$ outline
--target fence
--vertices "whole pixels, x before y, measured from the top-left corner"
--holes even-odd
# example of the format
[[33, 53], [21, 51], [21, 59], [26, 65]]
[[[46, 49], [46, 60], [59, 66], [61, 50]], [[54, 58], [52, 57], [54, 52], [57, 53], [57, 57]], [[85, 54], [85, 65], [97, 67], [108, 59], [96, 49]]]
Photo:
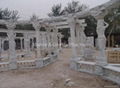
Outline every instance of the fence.
[[116, 64], [120, 63], [120, 51], [118, 50], [108, 50], [107, 53], [108, 62], [111, 63], [118, 63]]

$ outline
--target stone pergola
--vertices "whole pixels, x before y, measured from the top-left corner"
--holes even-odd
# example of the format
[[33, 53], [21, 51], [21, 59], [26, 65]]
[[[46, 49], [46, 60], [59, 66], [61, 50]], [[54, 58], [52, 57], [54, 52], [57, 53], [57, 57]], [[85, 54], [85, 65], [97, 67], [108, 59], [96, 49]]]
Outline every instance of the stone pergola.
[[[6, 33], [7, 35], [0, 38], [2, 42], [0, 42], [0, 48], [2, 51], [0, 52], [1, 56], [0, 58], [4, 60], [5, 60], [5, 57], [8, 57], [8, 60], [6, 61], [2, 61], [2, 63], [0, 63], [1, 70], [17, 69], [22, 67], [18, 66], [21, 65], [26, 64], [26, 67], [29, 68], [30, 63], [31, 65], [32, 66], [38, 68], [42, 67], [45, 61], [45, 64], [48, 64], [54, 61], [53, 58], [56, 58], [58, 54], [58, 52], [61, 47], [61, 37], [59, 33], [58, 34], [58, 29], [54, 26], [48, 23], [46, 23], [38, 21], [38, 19], [34, 19], [33, 21], [21, 21], [7, 20], [9, 21], [0, 20], [0, 24], [4, 24], [7, 28], [8, 29], [0, 29], [1, 34], [2, 33]], [[32, 24], [32, 25], [35, 30], [17, 30], [15, 29], [17, 24]], [[23, 51], [20, 51], [20, 55], [16, 49], [17, 45], [16, 41], [14, 40], [19, 39], [20, 41], [20, 49]], [[23, 62], [18, 61], [17, 57], [24, 58], [28, 58], [32, 57], [35, 59], [31, 60], [22, 60]], [[8, 45], [10, 47], [6, 50], [4, 50], [4, 46], [5, 41], [8, 41]], [[18, 37], [17, 35], [18, 33], [22, 34], [22, 37]], [[40, 31], [41, 27], [42, 27], [46, 30], [44, 31]], [[35, 57], [33, 57], [33, 52], [34, 54]]]
[[[88, 10], [78, 13], [74, 14], [70, 14], [66, 16], [57, 17], [46, 19], [39, 20], [35, 19], [32, 21], [26, 21], [18, 22], [19, 23], [31, 23], [33, 26], [35, 30], [34, 32], [30, 31], [29, 32], [25, 32], [21, 31], [23, 34], [24, 32], [25, 38], [26, 38], [24, 43], [26, 47], [25, 49], [29, 56], [30, 54], [30, 48], [28, 43], [29, 43], [27, 39], [29, 38], [31, 34], [29, 36], [25, 34], [34, 33], [33, 34], [36, 39], [36, 60], [34, 61], [28, 61], [34, 66], [35, 64], [35, 67], [39, 68], [49, 63], [53, 62], [54, 55], [58, 54], [58, 49], [61, 49], [61, 35], [59, 34], [58, 33], [57, 29], [64, 28], [70, 28], [72, 55], [71, 59], [70, 60], [70, 68], [78, 71], [90, 73], [96, 75], [98, 75], [106, 79], [108, 79], [120, 84], [120, 68], [116, 66], [113, 66], [108, 63], [107, 62], [107, 58], [105, 53], [106, 43], [106, 38], [104, 34], [105, 30], [108, 26], [108, 24], [104, 21], [104, 17], [108, 12], [110, 9], [116, 7], [120, 5], [120, 1], [118, 0], [110, 0], [110, 1], [104, 4]], [[97, 21], [97, 32], [98, 36], [97, 41], [97, 50], [95, 56], [95, 61], [91, 62], [92, 61], [86, 61], [85, 58], [85, 49], [89, 46], [87, 45], [91, 46], [86, 42], [87, 38], [84, 32], [85, 28], [88, 25], [85, 23], [85, 19], [81, 19], [84, 17], [89, 15], [91, 15], [95, 17]], [[15, 39], [16, 32], [14, 29], [17, 22], [11, 22], [11, 21], [6, 22], [4, 21], [0, 21], [0, 23], [4, 24], [7, 26], [8, 30], [0, 30], [2, 32], [7, 32], [9, 43], [9, 63], [7, 64], [10, 69], [17, 69], [17, 64], [21, 63], [19, 62], [17, 62], [16, 58], [15, 43], [14, 39]], [[40, 33], [39, 30], [41, 27], [45, 27], [47, 29], [46, 33]], [[43, 52], [46, 51], [48, 52], [48, 57], [47, 59], [42, 56], [42, 52]], [[50, 42], [51, 47], [48, 47], [49, 45]], [[5, 66], [5, 68], [7, 68], [6, 64], [4, 64]], [[52, 29], [53, 33], [51, 33], [51, 29]], [[42, 45], [47, 45], [45, 46], [40, 46]], [[54, 52], [55, 54], [52, 53]]]

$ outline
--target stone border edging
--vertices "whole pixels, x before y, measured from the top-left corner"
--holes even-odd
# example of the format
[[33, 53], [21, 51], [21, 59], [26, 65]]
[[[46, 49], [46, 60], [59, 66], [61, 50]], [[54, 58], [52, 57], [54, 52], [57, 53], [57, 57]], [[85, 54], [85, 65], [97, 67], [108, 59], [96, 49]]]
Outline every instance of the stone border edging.
[[[120, 68], [119, 67], [111, 66], [112, 65], [102, 66], [104, 67], [96, 65], [96, 63], [94, 62], [81, 61], [77, 62], [79, 61], [75, 61], [74, 64], [74, 66], [75, 66], [77, 67], [71, 68], [78, 71], [87, 73], [99, 76], [107, 80], [109, 80], [114, 82], [118, 84], [119, 86], [120, 84]], [[76, 65], [75, 64], [76, 63]]]
[[[55, 62], [57, 60], [58, 56], [59, 55], [55, 54], [50, 56], [49, 56], [42, 59], [30, 60], [21, 61], [17, 61], [16, 65], [17, 63], [17, 68], [13, 70], [25, 69], [36, 68], [41, 68], [46, 66], [50, 64]], [[2, 62], [4, 63], [0, 63], [0, 72], [5, 71], [7, 71], [12, 70], [9, 65], [9, 62]]]

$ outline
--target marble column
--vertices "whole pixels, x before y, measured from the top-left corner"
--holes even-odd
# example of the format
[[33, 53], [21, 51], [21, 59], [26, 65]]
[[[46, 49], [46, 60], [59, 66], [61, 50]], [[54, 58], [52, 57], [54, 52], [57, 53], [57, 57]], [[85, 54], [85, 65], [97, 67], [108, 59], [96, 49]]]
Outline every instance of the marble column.
[[50, 33], [50, 38], [51, 50], [53, 49], [53, 33]]
[[56, 46], [57, 42], [56, 44], [57, 33], [55, 29], [54, 28], [53, 35], [53, 48], [56, 49]]
[[78, 44], [80, 51], [79, 49], [80, 53], [79, 57], [80, 55], [79, 60], [84, 59], [85, 52], [86, 40], [86, 36], [84, 32], [85, 28], [87, 25], [85, 22], [84, 18], [83, 20], [77, 20], [77, 24], [78, 23], [76, 27], [76, 28], [78, 31], [77, 36], [78, 36], [77, 40], [78, 38]]
[[61, 49], [62, 41], [61, 42], [62, 34], [59, 33], [58, 36], [58, 44], [59, 42], [58, 46], [60, 50]]
[[1, 43], [2, 52], [4, 52], [4, 43], [5, 39], [2, 38]]
[[70, 28], [71, 42], [72, 53], [72, 57], [70, 61], [70, 68], [76, 70], [77, 70], [77, 62], [78, 60], [76, 48], [77, 47], [76, 42], [75, 32], [76, 28], [76, 19], [72, 17], [69, 17], [68, 19], [68, 23]]
[[70, 29], [71, 40], [72, 54], [72, 59], [76, 59], [77, 58], [76, 45], [76, 41], [74, 40], [76, 40], [75, 36], [76, 22], [75, 18], [70, 17], [68, 18], [68, 22]]
[[50, 29], [52, 28], [48, 27], [47, 30], [47, 39], [48, 43], [47, 41], [48, 45], [48, 53], [50, 56], [51, 52], [51, 34]]
[[41, 47], [40, 47], [43, 52], [44, 48], [44, 33], [42, 31], [40, 38]]
[[31, 55], [30, 46], [30, 41], [29, 34], [28, 33], [24, 33], [24, 46], [25, 52], [25, 56], [28, 57]]
[[45, 49], [47, 49], [47, 33], [45, 33]]
[[42, 38], [40, 36], [40, 31], [41, 25], [38, 20], [39, 19], [34, 19], [32, 22], [32, 24], [35, 30], [36, 42], [36, 58], [35, 62], [36, 64], [36, 68], [41, 68], [43, 65], [43, 60], [41, 56], [41, 49], [42, 43], [41, 42]]
[[17, 69], [17, 58], [16, 60], [17, 55], [15, 49], [15, 36], [16, 36], [14, 32], [14, 29], [16, 24], [14, 22], [10, 21], [11, 22], [6, 22], [6, 25], [8, 29], [8, 33], [7, 33], [9, 41], [9, 69]]
[[21, 48], [22, 51], [23, 49], [23, 38], [20, 38]]
[[105, 19], [99, 19], [97, 23], [97, 32], [98, 36], [97, 41], [98, 50], [98, 54], [96, 58], [96, 64], [102, 66], [107, 65], [107, 59], [105, 51], [106, 45], [106, 38], [104, 32], [105, 34], [105, 30], [108, 26], [108, 24], [103, 20]]
[[0, 37], [0, 61], [1, 59], [2, 49], [2, 45], [1, 47], [2, 43], [2, 39]]
[[32, 37], [32, 50], [34, 51], [35, 44], [34, 41], [34, 37]]
[[36, 48], [37, 58], [40, 58], [41, 54], [40, 56], [41, 51], [40, 53], [41, 42], [40, 39], [41, 41], [40, 34], [40, 27], [41, 29], [39, 22], [38, 21], [34, 21], [32, 24], [35, 30], [36, 40]]

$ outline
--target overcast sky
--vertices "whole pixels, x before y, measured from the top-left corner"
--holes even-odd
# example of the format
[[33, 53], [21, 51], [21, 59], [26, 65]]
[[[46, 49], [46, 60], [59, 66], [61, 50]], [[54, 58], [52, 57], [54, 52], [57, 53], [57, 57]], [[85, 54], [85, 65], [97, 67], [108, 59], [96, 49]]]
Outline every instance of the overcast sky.
[[[50, 11], [52, 6], [55, 4], [61, 3], [63, 6], [64, 7], [67, 3], [73, 1], [71, 0], [0, 0], [0, 8], [8, 8], [12, 10], [18, 10], [20, 15], [21, 19], [29, 19], [32, 14], [36, 14], [36, 15], [40, 17], [38, 18], [43, 18], [47, 17], [47, 15]], [[106, 2], [110, 0], [74, 0], [76, 1], [80, 1], [82, 3], [87, 5], [91, 8]]]

